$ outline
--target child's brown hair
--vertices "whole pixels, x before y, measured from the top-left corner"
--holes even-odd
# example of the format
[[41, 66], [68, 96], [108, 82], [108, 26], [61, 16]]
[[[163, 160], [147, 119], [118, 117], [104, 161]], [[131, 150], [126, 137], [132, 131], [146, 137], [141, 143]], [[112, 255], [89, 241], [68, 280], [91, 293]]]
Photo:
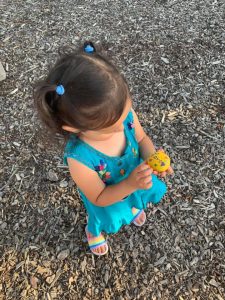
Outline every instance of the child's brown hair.
[[[59, 133], [65, 133], [61, 126], [68, 125], [81, 131], [90, 130], [96, 130], [110, 126], [116, 122], [122, 114], [129, 94], [128, 87], [126, 81], [114, 65], [101, 55], [97, 53], [95, 48], [92, 42], [85, 42], [82, 50], [75, 53], [68, 54], [58, 60], [50, 72], [46, 79], [38, 83], [35, 88], [34, 97], [35, 103], [42, 121], [51, 129]], [[63, 93], [61, 95], [56, 92], [57, 86], [63, 85]]]

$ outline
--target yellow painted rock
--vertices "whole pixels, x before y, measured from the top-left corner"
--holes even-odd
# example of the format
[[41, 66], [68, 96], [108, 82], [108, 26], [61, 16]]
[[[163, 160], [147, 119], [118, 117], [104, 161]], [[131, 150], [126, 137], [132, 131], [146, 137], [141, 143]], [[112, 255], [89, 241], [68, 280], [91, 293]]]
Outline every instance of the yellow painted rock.
[[170, 164], [170, 160], [169, 156], [164, 153], [164, 152], [160, 150], [156, 152], [156, 153], [149, 157], [148, 161], [147, 159], [147, 163], [154, 171], [163, 172], [165, 171], [169, 168]]

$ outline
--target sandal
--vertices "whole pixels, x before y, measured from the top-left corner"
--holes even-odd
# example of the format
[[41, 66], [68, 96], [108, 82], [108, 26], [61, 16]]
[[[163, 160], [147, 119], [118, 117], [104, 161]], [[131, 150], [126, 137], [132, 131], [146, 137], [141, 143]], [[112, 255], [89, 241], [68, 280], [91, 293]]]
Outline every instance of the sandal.
[[144, 220], [142, 223], [138, 223], [135, 221], [140, 215], [140, 214], [144, 212], [144, 210], [140, 210], [134, 207], [132, 209], [133, 216], [134, 214], [134, 219], [132, 221], [135, 225], [140, 227], [141, 226], [145, 223], [146, 219], [146, 214]]
[[[85, 230], [89, 247], [92, 253], [99, 256], [104, 255], [108, 252], [108, 245], [103, 235], [101, 234], [97, 237], [88, 237], [88, 233], [87, 226], [86, 226]], [[97, 253], [93, 251], [95, 249], [99, 247], [99, 246], [103, 246], [104, 244], [106, 247], [106, 248], [105, 252], [101, 253]]]

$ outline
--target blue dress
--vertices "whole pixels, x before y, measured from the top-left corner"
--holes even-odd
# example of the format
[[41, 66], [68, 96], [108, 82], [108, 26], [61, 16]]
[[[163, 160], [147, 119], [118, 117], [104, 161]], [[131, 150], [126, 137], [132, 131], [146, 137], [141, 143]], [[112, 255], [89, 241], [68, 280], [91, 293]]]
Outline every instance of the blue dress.
[[[133, 122], [133, 115], [131, 110], [124, 122], [124, 131], [126, 138], [126, 146], [124, 152], [121, 156], [109, 156], [104, 154], [78, 138], [75, 134], [71, 134], [70, 138], [66, 145], [64, 155], [64, 163], [67, 164], [67, 158], [72, 158], [82, 163], [91, 169], [96, 171], [106, 185], [116, 184], [123, 180], [143, 161], [139, 155], [139, 146], [135, 137], [135, 130]], [[152, 175], [152, 180], [153, 184], [151, 188], [147, 190], [138, 190], [126, 197], [121, 201], [105, 207], [99, 207], [90, 202], [84, 194], [79, 190], [82, 199], [88, 214], [88, 229], [93, 235], [98, 236], [103, 231], [107, 233], [114, 233], [118, 232], [122, 225], [129, 224], [133, 221], [132, 207], [144, 210], [149, 202], [156, 204], [160, 201], [166, 192], [166, 185], [154, 175]]]

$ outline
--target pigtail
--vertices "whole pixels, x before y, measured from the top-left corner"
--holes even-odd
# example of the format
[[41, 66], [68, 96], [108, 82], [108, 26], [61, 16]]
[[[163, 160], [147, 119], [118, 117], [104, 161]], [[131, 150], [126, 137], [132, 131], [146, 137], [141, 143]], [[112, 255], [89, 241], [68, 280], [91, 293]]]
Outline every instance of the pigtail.
[[92, 54], [96, 53], [96, 49], [94, 45], [91, 41], [86, 41], [85, 43], [84, 41], [83, 50], [86, 54]]
[[76, 47], [65, 45], [67, 46], [61, 46], [58, 50], [59, 57], [63, 57], [65, 58], [72, 57], [75, 55], [90, 54], [88, 55], [95, 54], [100, 54], [101, 50], [102, 52], [102, 47], [98, 44], [94, 44], [93, 42], [88, 40], [82, 43], [78, 47], [74, 48]]
[[45, 82], [40, 82], [42, 83], [38, 83], [34, 91], [34, 103], [40, 117], [44, 124], [54, 131], [59, 131], [56, 129], [59, 129], [58, 122], [57, 111], [57, 107], [59, 99], [59, 95], [56, 92], [57, 85], [49, 84]]

